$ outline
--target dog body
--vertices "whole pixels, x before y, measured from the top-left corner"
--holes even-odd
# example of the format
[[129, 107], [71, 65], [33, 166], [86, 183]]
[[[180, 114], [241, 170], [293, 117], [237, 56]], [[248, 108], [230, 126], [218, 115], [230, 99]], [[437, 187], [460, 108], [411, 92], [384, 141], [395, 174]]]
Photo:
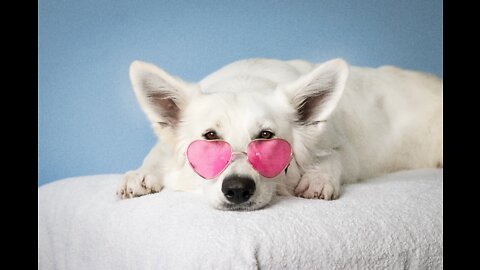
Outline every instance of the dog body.
[[[250, 59], [235, 62], [226, 66], [194, 84], [187, 83], [173, 77], [153, 65], [136, 61], [130, 67], [130, 75], [137, 99], [150, 120], [160, 140], [147, 156], [139, 169], [126, 173], [118, 191], [119, 197], [128, 198], [160, 191], [164, 186], [178, 190], [189, 190], [203, 193], [214, 208], [250, 210], [257, 209], [267, 205], [275, 194], [294, 195], [306, 198], [333, 199], [339, 197], [341, 185], [399, 170], [443, 166], [443, 81], [433, 75], [387, 66], [373, 69], [349, 66], [341, 59], [332, 60], [322, 64], [314, 64], [299, 60], [283, 61], [268, 59]], [[260, 176], [242, 155], [233, 157], [230, 165], [215, 179], [205, 180], [193, 171], [184, 153], [192, 141], [202, 139], [219, 139], [227, 141], [235, 152], [244, 152], [249, 142], [258, 139], [282, 138], [291, 144], [293, 157], [287, 170], [271, 179]], [[241, 202], [228, 201], [225, 190], [228, 182], [243, 192], [246, 188], [243, 182], [253, 183], [254, 187], [246, 200]]]

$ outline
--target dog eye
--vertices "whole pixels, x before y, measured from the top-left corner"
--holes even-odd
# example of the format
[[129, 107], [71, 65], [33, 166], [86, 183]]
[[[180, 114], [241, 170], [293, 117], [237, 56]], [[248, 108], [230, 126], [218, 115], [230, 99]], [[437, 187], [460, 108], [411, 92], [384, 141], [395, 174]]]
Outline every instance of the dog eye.
[[219, 139], [219, 138], [216, 133], [215, 131], [210, 131], [208, 132], [203, 135], [205, 139], [210, 140], [212, 140]]
[[271, 139], [274, 135], [274, 133], [270, 131], [268, 131], [264, 130], [260, 132], [258, 138], [265, 139]]

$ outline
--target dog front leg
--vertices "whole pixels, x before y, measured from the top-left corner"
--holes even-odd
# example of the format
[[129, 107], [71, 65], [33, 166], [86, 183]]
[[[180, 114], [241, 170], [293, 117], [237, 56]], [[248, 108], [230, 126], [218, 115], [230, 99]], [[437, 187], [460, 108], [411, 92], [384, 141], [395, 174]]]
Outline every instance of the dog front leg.
[[163, 147], [160, 143], [156, 144], [145, 158], [141, 167], [136, 170], [129, 171], [124, 174], [122, 181], [117, 191], [117, 196], [123, 199], [131, 198], [141, 196], [152, 193], [156, 193], [162, 190], [163, 186], [164, 164], [161, 159], [165, 156], [163, 152], [165, 151]]
[[338, 198], [340, 192], [341, 180], [341, 163], [338, 154], [334, 151], [330, 155], [322, 157], [319, 161], [305, 168], [304, 172], [298, 184], [295, 189], [295, 195], [300, 197], [312, 199], [313, 198], [328, 200], [332, 200]]

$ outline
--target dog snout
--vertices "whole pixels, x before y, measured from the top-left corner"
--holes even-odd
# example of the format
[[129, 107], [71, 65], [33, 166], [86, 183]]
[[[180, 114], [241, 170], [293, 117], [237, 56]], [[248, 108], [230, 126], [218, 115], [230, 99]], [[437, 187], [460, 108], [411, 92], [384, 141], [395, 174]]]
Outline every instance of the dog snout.
[[256, 187], [254, 180], [252, 178], [243, 176], [234, 175], [228, 177], [224, 179], [221, 189], [223, 193], [227, 200], [233, 203], [238, 204], [248, 201], [255, 191]]

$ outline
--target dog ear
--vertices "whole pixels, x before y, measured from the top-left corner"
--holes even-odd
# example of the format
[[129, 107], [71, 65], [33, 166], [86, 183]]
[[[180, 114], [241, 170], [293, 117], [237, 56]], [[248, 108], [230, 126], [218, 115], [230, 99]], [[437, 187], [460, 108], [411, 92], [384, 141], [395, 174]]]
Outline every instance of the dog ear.
[[174, 77], [152, 64], [139, 61], [134, 61], [130, 66], [130, 79], [137, 99], [145, 113], [152, 123], [157, 123], [161, 126], [175, 127], [178, 124], [181, 111], [185, 106], [190, 98], [198, 92], [194, 87]]
[[307, 74], [301, 77], [292, 83], [285, 86], [284, 90], [297, 111], [297, 122], [304, 124], [314, 124], [326, 120], [335, 108], [343, 92], [348, 75], [348, 64], [342, 59], [334, 59], [320, 65]]

